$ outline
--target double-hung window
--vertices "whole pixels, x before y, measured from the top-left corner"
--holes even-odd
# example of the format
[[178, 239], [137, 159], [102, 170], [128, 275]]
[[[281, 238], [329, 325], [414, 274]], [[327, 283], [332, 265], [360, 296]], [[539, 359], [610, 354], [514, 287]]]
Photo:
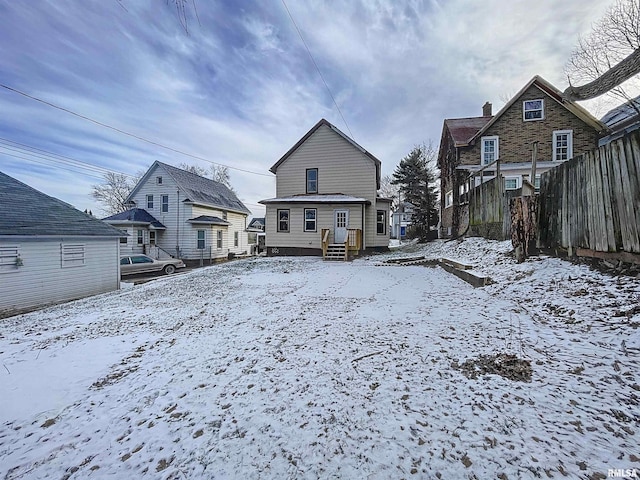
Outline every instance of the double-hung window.
[[499, 136], [487, 136], [481, 138], [481, 165], [486, 165], [490, 164], [499, 158]]
[[562, 161], [567, 160], [573, 157], [572, 144], [572, 138], [573, 130], [561, 130], [553, 132], [553, 161]]
[[217, 233], [217, 247], [218, 249], [222, 249], [223, 247], [223, 232], [222, 230], [218, 230]]
[[281, 210], [277, 210], [277, 232], [284, 232], [289, 233], [289, 209], [283, 209]]
[[238, 247], [239, 245], [239, 233], [240, 232], [236, 231], [234, 233], [234, 247]]
[[304, 209], [304, 232], [317, 232], [317, 209]]
[[169, 211], [169, 196], [167, 195], [162, 195], [161, 198], [161, 212], [165, 213]]
[[317, 168], [313, 169], [306, 169], [306, 194], [314, 194], [318, 193], [318, 169]]
[[513, 177], [505, 177], [504, 184], [505, 186], [505, 190], [514, 190], [520, 188], [521, 177], [515, 176], [511, 176]]
[[154, 202], [153, 195], [146, 195], [147, 204], [147, 208], [149, 209], [153, 209], [154, 205]]
[[377, 210], [376, 221], [377, 230], [377, 234], [383, 235], [386, 234], [386, 211], [382, 210]]
[[527, 121], [544, 120], [544, 99], [538, 99], [536, 100], [528, 100], [523, 102], [523, 120]]
[[137, 230], [137, 243], [138, 245], [142, 245], [144, 242], [143, 230], [139, 229], [141, 230]]
[[205, 248], [205, 230], [197, 230], [197, 249], [200, 250], [204, 250]]

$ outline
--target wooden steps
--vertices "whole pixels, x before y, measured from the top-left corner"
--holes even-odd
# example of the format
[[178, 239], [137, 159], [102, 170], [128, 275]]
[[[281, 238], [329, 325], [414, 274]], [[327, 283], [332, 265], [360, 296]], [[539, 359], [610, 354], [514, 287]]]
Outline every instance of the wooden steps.
[[326, 253], [323, 260], [334, 260], [347, 261], [347, 251], [346, 246], [343, 242], [342, 244], [329, 244], [327, 247]]

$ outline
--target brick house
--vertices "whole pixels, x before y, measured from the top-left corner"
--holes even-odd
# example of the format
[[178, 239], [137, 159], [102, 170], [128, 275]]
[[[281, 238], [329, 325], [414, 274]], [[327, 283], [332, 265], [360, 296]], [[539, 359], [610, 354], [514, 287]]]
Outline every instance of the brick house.
[[[576, 155], [597, 147], [599, 138], [607, 132], [606, 126], [577, 104], [562, 98], [562, 92], [540, 77], [535, 75], [496, 115], [492, 115], [491, 103], [484, 103], [482, 116], [444, 120], [438, 156], [438, 166], [441, 172], [441, 216], [440, 237], [460, 236], [466, 230], [468, 210], [465, 202], [467, 190], [496, 177], [496, 160], [499, 160], [500, 176], [504, 178], [504, 190], [517, 190], [527, 183], [538, 188], [540, 174]], [[530, 178], [534, 145], [537, 145], [535, 178]], [[483, 175], [470, 179], [471, 175], [481, 171]]]

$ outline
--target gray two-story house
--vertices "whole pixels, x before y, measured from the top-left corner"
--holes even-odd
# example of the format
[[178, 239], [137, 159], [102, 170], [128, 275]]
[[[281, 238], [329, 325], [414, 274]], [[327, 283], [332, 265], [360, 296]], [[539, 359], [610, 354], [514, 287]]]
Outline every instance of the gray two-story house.
[[104, 221], [126, 232], [130, 236], [121, 240], [121, 255], [143, 253], [156, 258], [176, 257], [185, 260], [214, 259], [226, 257], [230, 254], [239, 255], [249, 252], [247, 229], [247, 219], [250, 212], [247, 208], [227, 186], [215, 181], [175, 167], [156, 161], [144, 175], [129, 195], [126, 201], [133, 207], [124, 212], [108, 217]]
[[379, 250], [389, 248], [389, 212], [391, 200], [376, 196], [380, 183], [381, 162], [352, 139], [323, 118], [271, 167], [270, 171], [276, 175], [276, 197], [260, 201], [266, 206], [266, 249], [268, 255], [323, 255], [328, 258], [333, 256], [342, 258], [368, 250]]

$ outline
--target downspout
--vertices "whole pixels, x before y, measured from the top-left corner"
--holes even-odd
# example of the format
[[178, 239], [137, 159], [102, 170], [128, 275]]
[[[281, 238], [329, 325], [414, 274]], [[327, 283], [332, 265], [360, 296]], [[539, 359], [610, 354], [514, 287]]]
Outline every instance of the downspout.
[[361, 249], [363, 252], [365, 248], [366, 236], [366, 231], [364, 227], [365, 223], [365, 204], [361, 204], [362, 232], [362, 244]]
[[176, 230], [176, 257], [180, 259], [180, 251], [179, 240], [180, 228], [179, 217], [180, 219], [179, 210], [180, 205], [179, 194], [179, 188], [177, 191], [177, 204], [176, 213], [177, 217]]

